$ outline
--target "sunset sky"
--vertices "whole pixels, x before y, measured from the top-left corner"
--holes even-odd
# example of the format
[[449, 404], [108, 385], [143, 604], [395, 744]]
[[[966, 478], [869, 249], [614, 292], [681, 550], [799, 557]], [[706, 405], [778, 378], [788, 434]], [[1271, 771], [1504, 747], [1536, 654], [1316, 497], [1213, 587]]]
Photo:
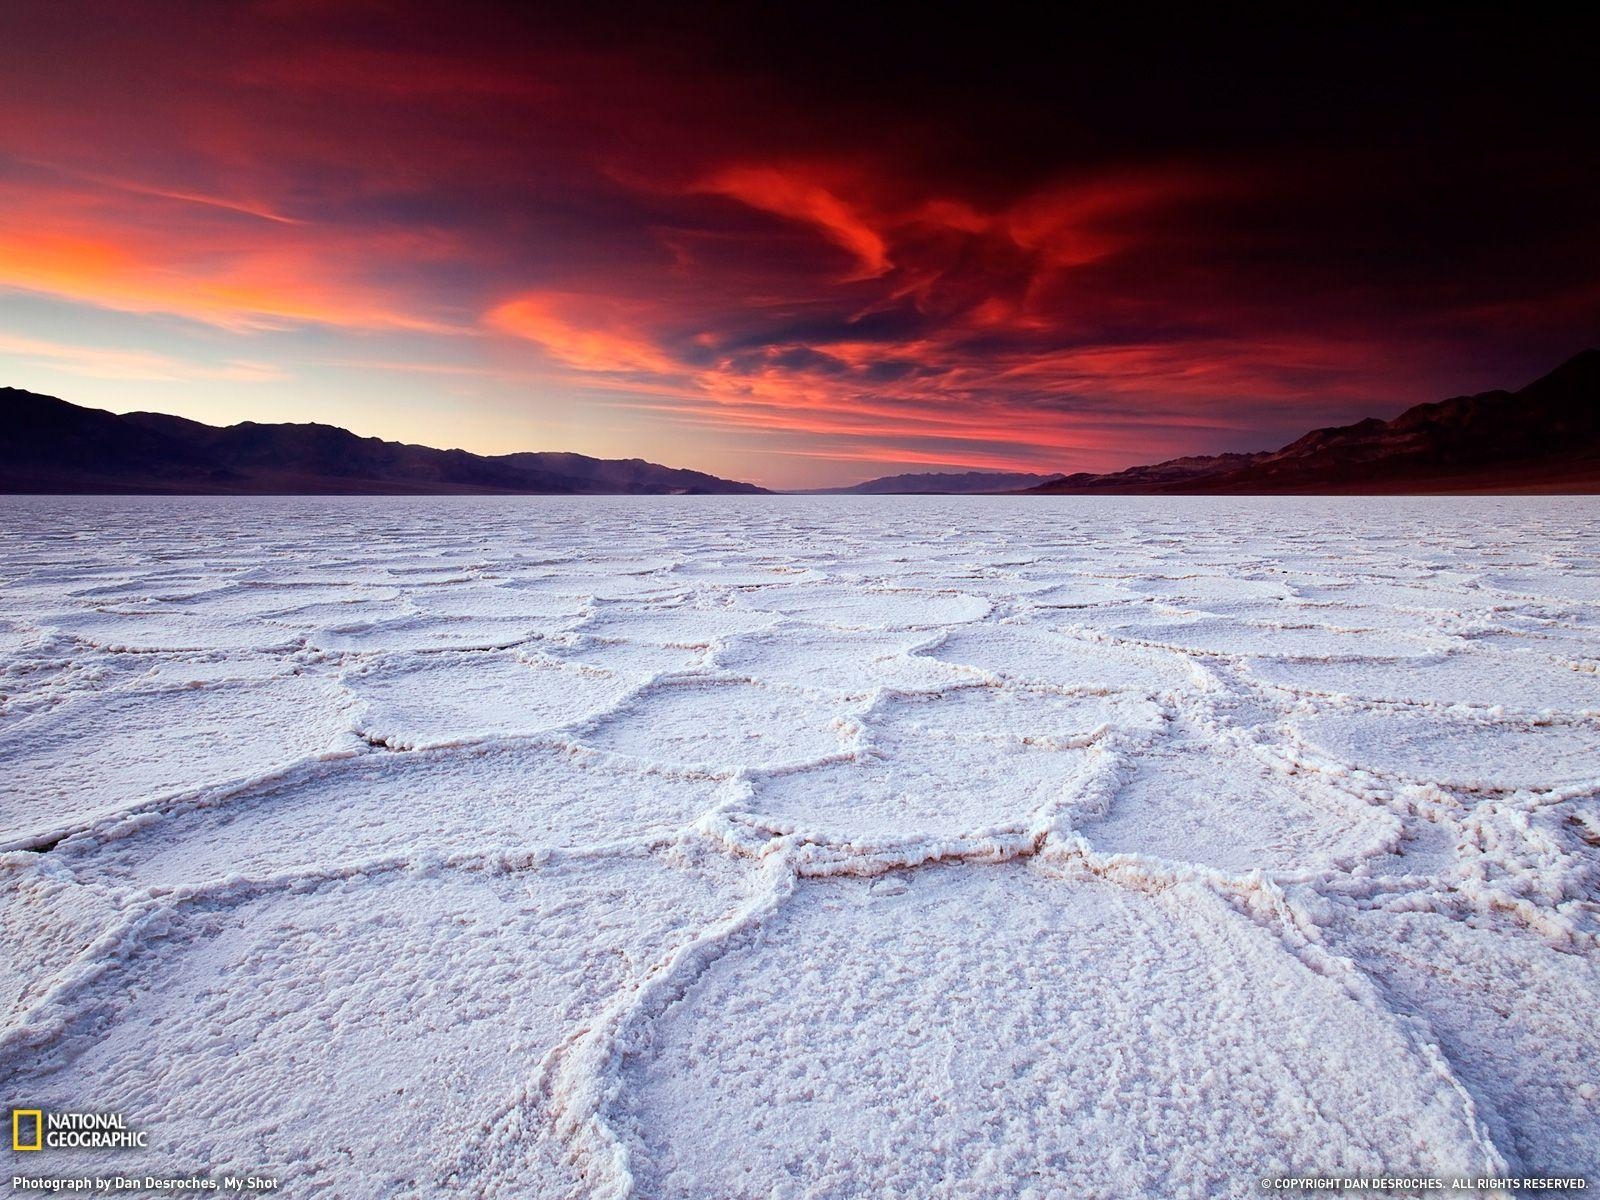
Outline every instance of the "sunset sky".
[[1592, 43], [1580, 31], [1500, 15], [1306, 18], [1141, 17], [1119, 27], [1069, 15], [1041, 25], [980, 5], [963, 16], [873, 17], [861, 7], [642, 6], [580, 21], [462, 5], [9, 1], [0, 8], [0, 382], [118, 411], [157, 409], [211, 422], [324, 420], [362, 433], [489, 453], [546, 448], [645, 458], [781, 487], [823, 486], [907, 469], [1103, 470], [1185, 453], [1272, 447], [1313, 426], [1393, 413], [1418, 400], [1526, 382], [1600, 337], [1600, 115], [1593, 97]]

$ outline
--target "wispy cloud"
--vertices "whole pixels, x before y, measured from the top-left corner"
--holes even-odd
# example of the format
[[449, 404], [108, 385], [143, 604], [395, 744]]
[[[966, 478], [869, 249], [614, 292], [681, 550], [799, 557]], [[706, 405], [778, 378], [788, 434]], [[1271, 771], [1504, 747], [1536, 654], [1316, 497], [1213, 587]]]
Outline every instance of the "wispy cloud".
[[281, 368], [270, 363], [240, 360], [206, 363], [186, 360], [150, 351], [79, 345], [0, 333], [0, 353], [26, 363], [90, 378], [113, 380], [166, 381], [171, 382], [215, 380], [249, 383], [280, 381], [289, 377]]

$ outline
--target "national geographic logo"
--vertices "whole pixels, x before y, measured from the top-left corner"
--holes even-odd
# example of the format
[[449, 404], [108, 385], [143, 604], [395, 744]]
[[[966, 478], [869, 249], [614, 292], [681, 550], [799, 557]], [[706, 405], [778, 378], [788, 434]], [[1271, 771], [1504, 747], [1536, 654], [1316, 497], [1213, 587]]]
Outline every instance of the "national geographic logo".
[[78, 1149], [147, 1148], [147, 1133], [129, 1129], [121, 1114], [68, 1111], [48, 1111], [36, 1108], [13, 1108], [11, 1112], [13, 1152], [30, 1152], [48, 1149]]
[[43, 1141], [43, 1115], [40, 1109], [12, 1109], [12, 1134], [13, 1150], [17, 1152], [42, 1150]]

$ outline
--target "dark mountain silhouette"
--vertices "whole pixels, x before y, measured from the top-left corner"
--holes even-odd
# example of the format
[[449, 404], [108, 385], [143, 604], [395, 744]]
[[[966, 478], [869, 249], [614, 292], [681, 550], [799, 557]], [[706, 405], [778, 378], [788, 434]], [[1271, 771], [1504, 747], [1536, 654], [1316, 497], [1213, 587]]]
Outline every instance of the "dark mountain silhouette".
[[1389, 421], [1371, 418], [1349, 425], [1315, 430], [1276, 451], [1182, 458], [1107, 474], [1076, 473], [1028, 490], [1033, 493], [1222, 494], [1283, 493], [1341, 493], [1356, 494], [1423, 493], [1600, 492], [1600, 350], [1587, 350], [1518, 392], [1494, 391], [1418, 405]]
[[840, 494], [903, 494], [926, 493], [968, 494], [1009, 492], [1029, 488], [1061, 478], [1060, 474], [1045, 474], [1014, 472], [970, 471], [966, 472], [908, 473], [875, 478], [847, 487], [823, 490]]
[[761, 493], [765, 489], [699, 472], [666, 467], [636, 459], [606, 460], [570, 453], [521, 453], [487, 456], [360, 437], [344, 429], [320, 424], [238, 424], [222, 428], [160, 413], [111, 414], [20, 389], [0, 388], [0, 492], [17, 493], [347, 494], [600, 493], [653, 494]]
[[[491, 456], [364, 438], [341, 428], [318, 424], [239, 424], [221, 428], [159, 413], [111, 414], [20, 389], [0, 388], [0, 492], [107, 493], [591, 494], [761, 493], [754, 485], [636, 460], [604, 460], [571, 453], [528, 452]], [[1494, 391], [1415, 406], [1390, 421], [1368, 418], [1350, 425], [1316, 430], [1275, 451], [1185, 457], [1107, 474], [1080, 473], [1058, 477], [982, 472], [905, 474], [874, 479], [839, 491], [852, 494], [933, 492], [1116, 493], [1139, 494], [1600, 492], [1600, 351], [1588, 350], [1517, 392]]]

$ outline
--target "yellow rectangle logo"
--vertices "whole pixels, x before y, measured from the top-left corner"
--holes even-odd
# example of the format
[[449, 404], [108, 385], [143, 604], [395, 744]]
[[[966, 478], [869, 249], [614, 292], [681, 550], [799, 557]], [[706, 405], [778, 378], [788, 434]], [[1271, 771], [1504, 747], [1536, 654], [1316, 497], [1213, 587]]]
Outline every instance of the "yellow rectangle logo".
[[[42, 1109], [13, 1109], [12, 1118], [13, 1151], [38, 1151], [42, 1149], [43, 1131], [43, 1120]], [[22, 1136], [22, 1125], [24, 1117], [32, 1117], [34, 1121], [32, 1143], [24, 1144]]]

